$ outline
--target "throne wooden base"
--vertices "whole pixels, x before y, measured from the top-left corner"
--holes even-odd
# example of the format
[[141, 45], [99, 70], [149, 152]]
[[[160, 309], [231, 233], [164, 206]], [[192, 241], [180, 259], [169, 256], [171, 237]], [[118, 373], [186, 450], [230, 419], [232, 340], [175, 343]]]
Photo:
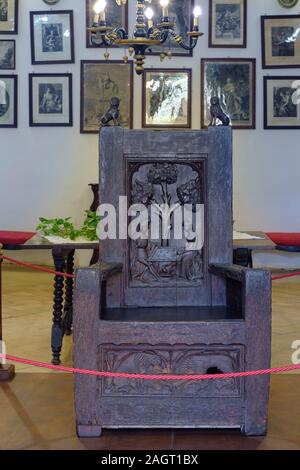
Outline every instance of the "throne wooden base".
[[[162, 375], [216, 374], [268, 368], [270, 364], [271, 332], [271, 281], [269, 272], [232, 266], [232, 189], [231, 128], [214, 128], [201, 132], [162, 132], [128, 131], [115, 128], [102, 130], [100, 156], [100, 201], [118, 206], [118, 195], [128, 195], [129, 204], [142, 203], [147, 206], [152, 202], [167, 197], [172, 202], [203, 204], [205, 209], [205, 240], [203, 248], [196, 250], [187, 249], [186, 241], [171, 240], [167, 245], [163, 240], [134, 241], [130, 240], [106, 240], [102, 246], [104, 258], [102, 263], [91, 268], [78, 270], [75, 293], [74, 334], [74, 365], [79, 368], [104, 371]], [[75, 395], [78, 435], [82, 437], [99, 437], [103, 428], [239, 428], [245, 435], [264, 435], [267, 431], [269, 377], [257, 377], [201, 381], [147, 381], [138, 379], [100, 378], [77, 375], [75, 379]]]

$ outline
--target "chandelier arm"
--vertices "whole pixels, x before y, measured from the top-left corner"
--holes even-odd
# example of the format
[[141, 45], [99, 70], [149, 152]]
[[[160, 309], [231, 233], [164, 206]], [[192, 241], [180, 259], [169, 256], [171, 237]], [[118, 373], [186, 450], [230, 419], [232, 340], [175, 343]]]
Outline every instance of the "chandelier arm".
[[[109, 47], [113, 46], [116, 42], [117, 40], [122, 39], [120, 40], [126, 39], [128, 38], [127, 33], [125, 29], [121, 27], [117, 28], [113, 29], [115, 30], [103, 32], [99, 34], [92, 35], [92, 42], [97, 45], [99, 46], [103, 46]], [[101, 38], [101, 43], [95, 41], [100, 40]]]
[[161, 44], [164, 44], [167, 40], [168, 39], [170, 30], [161, 30], [157, 28], [156, 28], [152, 31], [151, 35], [153, 38], [159, 40]]
[[173, 30], [169, 30], [169, 33], [172, 37], [179, 45], [181, 47], [186, 50], [190, 51], [194, 49], [196, 46], [198, 42], [199, 37], [192, 37], [191, 40], [191, 44], [186, 43], [180, 35], [177, 35], [175, 31]]

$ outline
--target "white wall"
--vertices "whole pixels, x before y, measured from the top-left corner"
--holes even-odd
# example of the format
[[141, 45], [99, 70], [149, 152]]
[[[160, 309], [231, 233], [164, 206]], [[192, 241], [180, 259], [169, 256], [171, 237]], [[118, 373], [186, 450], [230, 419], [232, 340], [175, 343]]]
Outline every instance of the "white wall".
[[[0, 189], [0, 229], [33, 230], [40, 216], [70, 216], [80, 223], [84, 210], [90, 206], [91, 194], [87, 184], [97, 181], [98, 172], [97, 135], [81, 135], [79, 131], [80, 105], [80, 59], [103, 59], [103, 50], [85, 49], [85, 0], [61, 0], [56, 9], [74, 9], [76, 65], [31, 66], [30, 54], [29, 11], [49, 8], [40, 0], [20, 0], [19, 34], [17, 38], [17, 73], [19, 77], [19, 129], [0, 129], [1, 146]], [[201, 29], [206, 33], [200, 41], [193, 58], [176, 58], [161, 65], [159, 58], [147, 59], [147, 66], [162, 67], [193, 67], [193, 128], [200, 128], [200, 57], [241, 57], [257, 59], [257, 130], [234, 131], [234, 173], [235, 177], [234, 214], [237, 229], [300, 231], [300, 189], [299, 178], [300, 172], [299, 131], [263, 131], [263, 100], [262, 75], [294, 75], [300, 72], [296, 69], [262, 71], [261, 66], [261, 49], [260, 16], [266, 14], [297, 14], [300, 10], [300, 5], [290, 10], [283, 9], [275, 0], [248, 0], [248, 49], [208, 49], [208, 0], [196, 0], [202, 7]], [[28, 123], [28, 73], [37, 72], [73, 72], [74, 128], [29, 128]], [[141, 124], [141, 79], [135, 75], [135, 101], [134, 124], [138, 129]], [[129, 0], [130, 10], [130, 23], [134, 23], [135, 0]], [[111, 59], [123, 57], [123, 50], [112, 50]]]

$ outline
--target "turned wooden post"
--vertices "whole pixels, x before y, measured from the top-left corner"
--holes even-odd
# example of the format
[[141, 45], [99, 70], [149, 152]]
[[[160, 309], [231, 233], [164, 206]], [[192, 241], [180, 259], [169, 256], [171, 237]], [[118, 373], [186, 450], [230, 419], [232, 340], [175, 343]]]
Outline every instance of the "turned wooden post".
[[[3, 364], [4, 360], [0, 359], [0, 381], [8, 381], [12, 379], [14, 377], [15, 373], [15, 368], [13, 365]], [[3, 258], [2, 260], [3, 251], [3, 247], [1, 243], [0, 245], [0, 351], [2, 354], [2, 349], [1, 347], [3, 340], [2, 317], [2, 266]]]

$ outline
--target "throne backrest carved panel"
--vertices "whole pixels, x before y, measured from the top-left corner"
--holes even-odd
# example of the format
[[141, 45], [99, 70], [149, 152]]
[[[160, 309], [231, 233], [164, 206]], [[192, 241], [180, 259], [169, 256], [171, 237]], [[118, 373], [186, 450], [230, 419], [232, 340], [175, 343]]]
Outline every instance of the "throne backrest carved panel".
[[[154, 287], [158, 285], [172, 287], [196, 285], [203, 281], [204, 273], [204, 249], [197, 234], [196, 219], [196, 212], [200, 205], [204, 208], [205, 199], [204, 176], [204, 161], [188, 158], [184, 159], [180, 156], [169, 156], [159, 155], [153, 160], [129, 156], [127, 158], [127, 193], [129, 200], [129, 205], [137, 204], [147, 207], [149, 217], [140, 239], [128, 241], [127, 278], [129, 287]], [[181, 238], [175, 235], [175, 221], [177, 210], [184, 216], [184, 206], [189, 208], [190, 212], [189, 217], [191, 223], [182, 224]], [[151, 238], [153, 231], [151, 216], [154, 212], [157, 219], [159, 231], [154, 238]], [[167, 216], [168, 223], [164, 226], [163, 218]]]

